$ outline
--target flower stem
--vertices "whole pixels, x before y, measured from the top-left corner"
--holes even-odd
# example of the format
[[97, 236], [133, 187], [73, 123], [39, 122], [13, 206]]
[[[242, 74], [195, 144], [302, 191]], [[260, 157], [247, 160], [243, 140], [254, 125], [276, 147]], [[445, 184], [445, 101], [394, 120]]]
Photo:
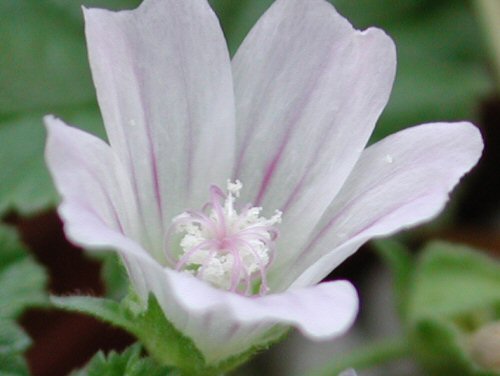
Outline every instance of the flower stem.
[[475, 3], [480, 22], [481, 22], [487, 41], [489, 45], [490, 55], [492, 59], [492, 63], [496, 80], [497, 88], [500, 92], [500, 21], [499, 23], [500, 15], [500, 1], [496, 0], [476, 0]]
[[396, 339], [382, 340], [368, 345], [362, 348], [344, 356], [337, 357], [322, 367], [306, 374], [306, 376], [336, 376], [344, 370], [349, 368], [353, 368], [357, 370], [365, 369], [373, 366], [377, 366], [398, 359], [408, 356], [410, 352], [408, 343], [405, 337]]

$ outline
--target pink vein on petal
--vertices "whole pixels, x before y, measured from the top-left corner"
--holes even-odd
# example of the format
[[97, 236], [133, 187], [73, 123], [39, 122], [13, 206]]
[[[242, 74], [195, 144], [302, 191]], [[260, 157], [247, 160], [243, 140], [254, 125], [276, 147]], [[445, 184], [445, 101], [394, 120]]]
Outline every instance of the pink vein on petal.
[[268, 165], [263, 179], [257, 196], [254, 203], [257, 207], [261, 202], [267, 190], [272, 179], [274, 173], [280, 160], [283, 155], [283, 152], [287, 144], [290, 137], [290, 129], [289, 129], [277, 152], [272, 160]]
[[[356, 203], [356, 198], [347, 205], [335, 216], [330, 220], [325, 225], [319, 232], [307, 245], [303, 250], [299, 256], [303, 256], [309, 252], [317, 243], [324, 236], [329, 232], [334, 224], [341, 218], [343, 213], [344, 213]], [[353, 238], [371, 227], [378, 222], [378, 221], [395, 212], [401, 208], [407, 205], [417, 201], [429, 195], [429, 193], [425, 193], [403, 203], [399, 204], [392, 208], [391, 208], [381, 215], [377, 216], [374, 220], [355, 232], [349, 235], [349, 238]]]
[[281, 160], [292, 134], [299, 123], [302, 114], [302, 110], [311, 99], [315, 88], [319, 82], [323, 72], [325, 69], [327, 64], [323, 63], [319, 73], [316, 76], [302, 98], [300, 98], [299, 102], [295, 107], [296, 110], [293, 112], [293, 116], [290, 120], [289, 124], [277, 152], [267, 167], [256, 199], [254, 204], [259, 206], [269, 186], [275, 171]]
[[[303, 109], [311, 100], [315, 91], [315, 88], [321, 83], [321, 79], [329, 66], [329, 63], [334, 52], [333, 48], [315, 72], [315, 75], [304, 92], [304, 95], [297, 99], [298, 102], [292, 107], [296, 110], [293, 111], [283, 139], [276, 154], [268, 165], [256, 199], [254, 204], [259, 206], [270, 184], [274, 173], [282, 158], [285, 149], [295, 129], [298, 125], [303, 113]], [[317, 155], [317, 149], [313, 155]], [[307, 169], [304, 174], [307, 174]]]
[[[141, 103], [144, 126], [145, 131], [149, 148], [149, 155], [153, 178], [153, 187], [157, 205], [161, 227], [163, 230], [163, 205], [160, 185], [158, 173], [157, 156], [154, 144], [149, 117], [147, 114], [147, 108], [144, 102], [145, 95], [143, 95], [144, 89], [140, 80], [136, 78], [136, 82], [138, 93], [138, 97]], [[135, 64], [132, 64], [132, 68], [135, 78], [140, 77], [140, 73]], [[133, 57], [131, 56], [129, 61], [133, 61]], [[133, 48], [129, 48], [128, 50], [133, 50]]]

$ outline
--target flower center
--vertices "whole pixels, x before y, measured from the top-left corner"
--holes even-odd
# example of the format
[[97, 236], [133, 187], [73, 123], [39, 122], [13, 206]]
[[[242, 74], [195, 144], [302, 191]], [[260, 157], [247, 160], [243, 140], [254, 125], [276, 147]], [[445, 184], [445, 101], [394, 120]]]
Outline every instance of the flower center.
[[183, 235], [179, 243], [181, 250], [175, 262], [176, 270], [187, 272], [217, 287], [248, 296], [257, 291], [262, 296], [269, 290], [266, 279], [267, 271], [273, 259], [275, 242], [278, 236], [278, 231], [274, 225], [281, 222], [281, 212], [277, 211], [271, 218], [265, 218], [260, 215], [262, 208], [249, 205], [244, 206], [239, 212], [234, 208], [235, 200], [239, 195], [242, 185], [239, 181], [233, 182], [227, 181], [227, 194], [215, 185], [210, 188], [210, 201], [199, 211], [186, 211], [173, 219], [173, 227], [176, 232]]

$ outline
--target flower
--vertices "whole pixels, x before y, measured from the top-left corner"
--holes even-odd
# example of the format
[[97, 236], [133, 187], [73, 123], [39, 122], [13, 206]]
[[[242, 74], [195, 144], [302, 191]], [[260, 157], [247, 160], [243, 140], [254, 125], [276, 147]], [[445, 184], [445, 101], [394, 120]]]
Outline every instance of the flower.
[[153, 293], [170, 323], [193, 341], [211, 365], [264, 341], [272, 328], [294, 326], [313, 339], [333, 338], [347, 331], [359, 308], [355, 289], [346, 280], [316, 284], [371, 237], [387, 235], [435, 216], [443, 207], [453, 186], [478, 160], [483, 145], [477, 129], [467, 122], [427, 124], [401, 131], [363, 150], [389, 96], [395, 73], [396, 57], [392, 40], [378, 28], [357, 31], [325, 0], [277, 0], [252, 29], [231, 61], [216, 17], [205, 0], [145, 0], [137, 10], [116, 12], [84, 8], [90, 64], [110, 145], [49, 115], [45, 120], [49, 132], [45, 157], [62, 199], [59, 209], [68, 239], [91, 250], [114, 249], [121, 255], [135, 290], [144, 301]]

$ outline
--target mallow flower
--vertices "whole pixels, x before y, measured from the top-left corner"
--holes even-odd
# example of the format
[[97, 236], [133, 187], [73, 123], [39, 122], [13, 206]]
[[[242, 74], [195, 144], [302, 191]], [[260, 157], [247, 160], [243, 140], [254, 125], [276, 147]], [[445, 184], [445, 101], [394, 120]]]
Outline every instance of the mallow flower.
[[325, 0], [278, 0], [261, 16], [231, 61], [220, 25], [206, 0], [145, 0], [137, 10], [115, 12], [98, 9], [84, 9], [86, 37], [92, 74], [109, 144], [48, 115], [45, 120], [48, 131], [46, 160], [62, 200], [59, 210], [68, 239], [90, 250], [114, 249], [121, 256], [135, 291], [145, 302], [154, 295], [167, 320], [197, 346], [208, 364], [214, 364], [268, 340], [272, 329], [295, 327], [311, 339], [329, 339], [343, 334], [354, 321], [359, 304], [355, 289], [348, 281], [319, 282], [370, 238], [388, 235], [436, 216], [443, 207], [453, 186], [477, 162], [483, 146], [478, 130], [467, 122], [426, 124], [403, 130], [365, 149], [376, 121], [388, 100], [395, 74], [396, 60], [394, 42], [379, 28], [357, 31]]

